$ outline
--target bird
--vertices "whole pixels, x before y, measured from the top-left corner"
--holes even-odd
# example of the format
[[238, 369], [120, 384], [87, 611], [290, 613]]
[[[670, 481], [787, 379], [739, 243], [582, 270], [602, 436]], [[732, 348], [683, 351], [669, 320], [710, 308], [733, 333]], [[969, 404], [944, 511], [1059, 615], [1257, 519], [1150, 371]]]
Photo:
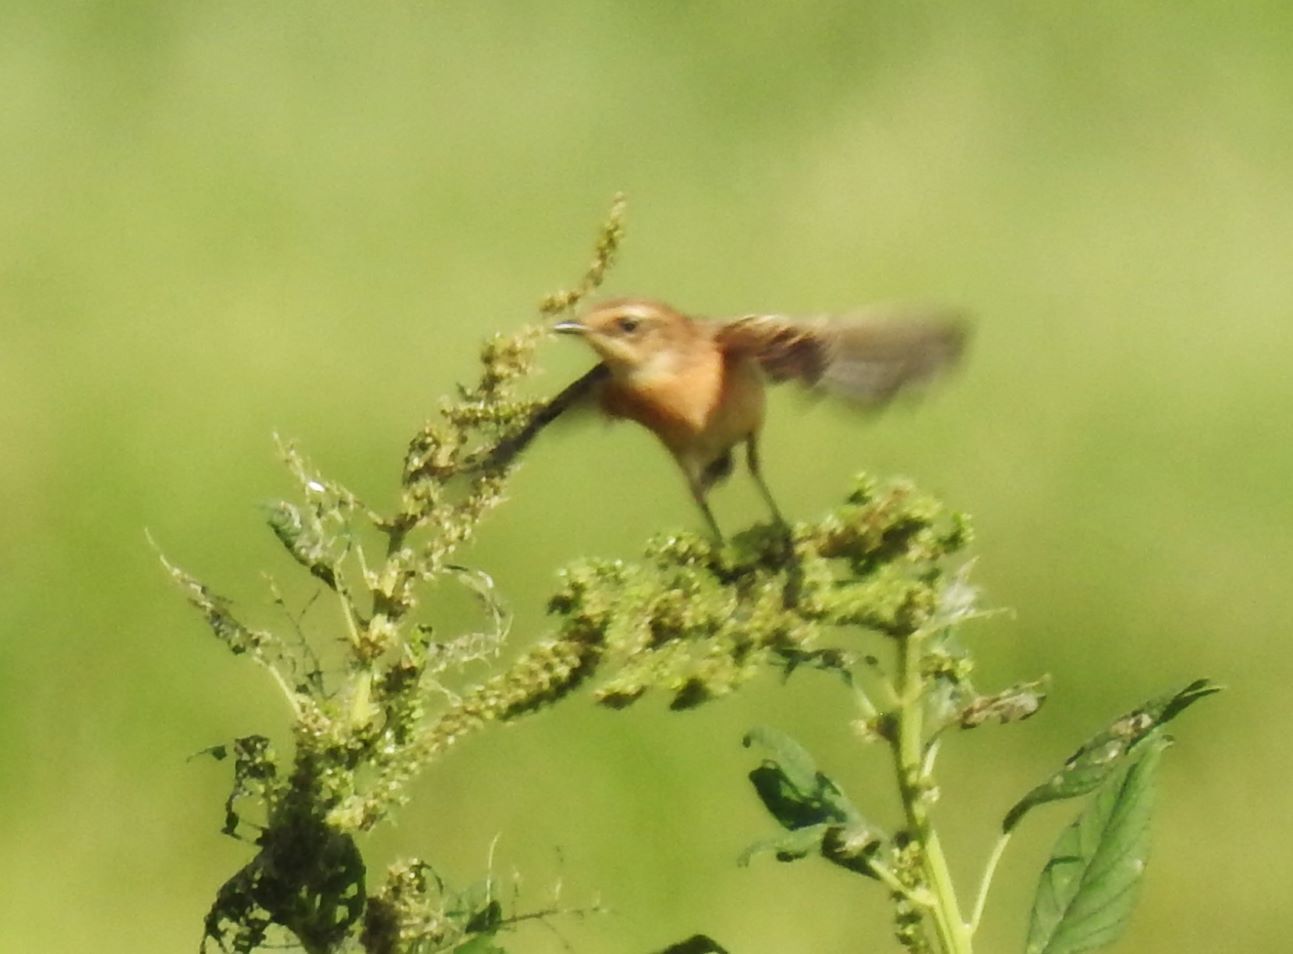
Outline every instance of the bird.
[[724, 538], [707, 500], [710, 490], [733, 472], [733, 450], [744, 444], [747, 467], [774, 520], [788, 527], [762, 474], [759, 440], [765, 417], [765, 385], [795, 380], [814, 391], [834, 394], [861, 408], [875, 408], [942, 375], [960, 359], [967, 337], [967, 325], [960, 311], [938, 306], [875, 306], [835, 317], [801, 318], [759, 313], [719, 319], [697, 319], [661, 301], [645, 298], [621, 298], [595, 304], [579, 317], [560, 321], [550, 327], [555, 333], [580, 337], [601, 360], [533, 413], [524, 426], [495, 445], [486, 462], [490, 468], [505, 468], [549, 424], [574, 407], [597, 405], [611, 419], [631, 419], [654, 433], [681, 469], [691, 495], [716, 540]]

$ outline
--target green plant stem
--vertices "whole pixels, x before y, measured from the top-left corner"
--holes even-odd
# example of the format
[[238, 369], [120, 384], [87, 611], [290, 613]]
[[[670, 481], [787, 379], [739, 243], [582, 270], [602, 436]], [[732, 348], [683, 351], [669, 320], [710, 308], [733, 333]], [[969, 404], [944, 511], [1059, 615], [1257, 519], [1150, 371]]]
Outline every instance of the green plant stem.
[[903, 897], [918, 907], [933, 909], [934, 901], [928, 892], [918, 886], [914, 888], [903, 883], [896, 874], [885, 865], [872, 861], [870, 865], [870, 870], [878, 879], [896, 895]]
[[1010, 833], [1005, 833], [997, 841], [990, 855], [985, 867], [972, 915], [970, 926], [970, 931], [972, 935], [977, 932], [984, 910], [988, 893], [998, 864], [1010, 839]]
[[946, 860], [928, 812], [929, 781], [925, 774], [922, 679], [920, 670], [921, 639], [918, 633], [899, 638], [897, 685], [897, 732], [892, 744], [898, 776], [900, 793], [911, 836], [919, 845], [922, 870], [933, 902], [931, 912], [943, 954], [973, 954], [970, 928], [962, 918]]
[[301, 707], [296, 690], [292, 687], [279, 669], [273, 664], [265, 663], [266, 667], [269, 671], [283, 694], [295, 718], [299, 719], [301, 715]]

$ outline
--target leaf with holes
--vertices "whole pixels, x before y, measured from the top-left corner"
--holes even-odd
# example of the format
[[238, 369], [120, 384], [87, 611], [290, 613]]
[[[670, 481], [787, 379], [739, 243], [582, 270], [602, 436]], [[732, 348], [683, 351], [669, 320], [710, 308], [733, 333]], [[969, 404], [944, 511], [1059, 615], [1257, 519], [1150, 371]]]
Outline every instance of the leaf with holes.
[[1080, 748], [1051, 779], [1033, 789], [1007, 813], [1002, 826], [1004, 832], [1009, 833], [1030, 810], [1040, 804], [1084, 795], [1096, 789], [1131, 756], [1139, 754], [1141, 744], [1153, 732], [1198, 700], [1219, 691], [1221, 687], [1204, 678], [1193, 682], [1177, 692], [1154, 698], [1120, 718]]

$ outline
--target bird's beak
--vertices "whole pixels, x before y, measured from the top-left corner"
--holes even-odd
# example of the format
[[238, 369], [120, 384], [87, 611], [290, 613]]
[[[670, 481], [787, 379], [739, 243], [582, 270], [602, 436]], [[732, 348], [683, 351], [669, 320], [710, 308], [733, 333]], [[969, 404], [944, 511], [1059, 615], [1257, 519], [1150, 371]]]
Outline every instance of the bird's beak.
[[552, 330], [557, 333], [582, 335], [586, 333], [588, 329], [586, 325], [577, 320], [567, 320], [559, 322], [552, 326]]

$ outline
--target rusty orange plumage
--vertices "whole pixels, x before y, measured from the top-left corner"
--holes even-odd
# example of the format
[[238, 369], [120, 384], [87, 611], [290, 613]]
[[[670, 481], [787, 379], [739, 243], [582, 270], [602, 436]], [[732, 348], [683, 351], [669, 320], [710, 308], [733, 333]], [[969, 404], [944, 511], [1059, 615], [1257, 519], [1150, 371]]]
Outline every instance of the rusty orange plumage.
[[776, 315], [752, 315], [722, 320], [696, 320], [663, 303], [646, 299], [619, 299], [594, 306], [579, 319], [559, 322], [553, 330], [582, 337], [600, 357], [600, 363], [543, 406], [520, 432], [499, 445], [491, 456], [492, 466], [506, 465], [550, 422], [572, 406], [595, 401], [609, 417], [632, 419], [655, 433], [681, 467], [693, 497], [716, 537], [722, 536], [706, 500], [710, 488], [732, 471], [732, 449], [744, 442], [749, 470], [774, 517], [784, 522], [760, 471], [758, 440], [765, 414], [765, 383], [792, 380], [835, 394], [864, 407], [878, 407], [900, 392], [939, 376], [959, 358], [965, 341], [965, 324], [956, 313], [939, 308], [877, 307], [838, 318], [799, 319]]

